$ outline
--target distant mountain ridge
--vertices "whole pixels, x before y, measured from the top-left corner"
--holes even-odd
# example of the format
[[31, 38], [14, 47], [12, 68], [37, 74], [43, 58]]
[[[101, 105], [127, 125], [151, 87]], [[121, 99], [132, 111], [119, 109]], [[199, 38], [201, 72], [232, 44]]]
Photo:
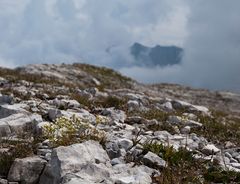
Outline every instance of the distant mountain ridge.
[[149, 67], [160, 66], [162, 67], [170, 65], [180, 64], [181, 62], [183, 51], [183, 49], [179, 47], [173, 46], [163, 46], [157, 45], [154, 47], [148, 47], [143, 45], [139, 43], [135, 43], [130, 47], [130, 51], [131, 55], [135, 58], [136, 62], [135, 64], [141, 66], [145, 66]]

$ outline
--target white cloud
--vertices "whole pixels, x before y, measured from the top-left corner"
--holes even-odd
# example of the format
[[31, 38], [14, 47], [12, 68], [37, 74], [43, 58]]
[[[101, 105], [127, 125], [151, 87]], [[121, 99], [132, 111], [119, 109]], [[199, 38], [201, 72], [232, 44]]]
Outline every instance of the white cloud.
[[[160, 43], [167, 44], [181, 44], [185, 36], [185, 30], [184, 26], [186, 22], [185, 17], [187, 11], [185, 6], [178, 0], [174, 0], [171, 2], [164, 0], [133, 0], [129, 1], [115, 0], [107, 0], [103, 1], [93, 0], [10, 0], [1, 0], [0, 5], [1, 10], [0, 17], [0, 34], [1, 38], [0, 45], [1, 52], [0, 57], [6, 60], [11, 60], [17, 65], [41, 62], [70, 62], [82, 60], [95, 64], [113, 66], [121, 66], [120, 62], [129, 62], [129, 57], [125, 52], [127, 48], [136, 41], [152, 45]], [[114, 49], [113, 53], [109, 55], [105, 50], [112, 46]]]
[[189, 15], [188, 24], [187, 28], [188, 32], [185, 42], [183, 46], [185, 50], [185, 54], [181, 65], [171, 67], [150, 69], [133, 67], [134, 68], [125, 68], [121, 70], [122, 72], [138, 79], [144, 82], [164, 82], [179, 83], [199, 87], [203, 87], [212, 89], [231, 90], [240, 91], [240, 24], [238, 24], [240, 17], [239, 6], [240, 8], [240, 1], [236, 0], [226, 1], [228, 0], [213, 0], [209, 1], [201, 0], [196, 1], [188, 1], [190, 6], [191, 11]]
[[[187, 0], [115, 0], [12, 0], [0, 0], [0, 66], [17, 66], [30, 63], [54, 63], [63, 62], [68, 63], [80, 61], [113, 67], [142, 81], [149, 82], [173, 82], [191, 85], [198, 87], [206, 87], [214, 89], [227, 89], [240, 90], [240, 80], [240, 51], [240, 25], [239, 0], [213, 0], [209, 1], [201, 0], [195, 1]], [[185, 50], [185, 56], [181, 66], [150, 69], [128, 67], [132, 60], [127, 48], [136, 41], [151, 46], [158, 44], [183, 46]]]

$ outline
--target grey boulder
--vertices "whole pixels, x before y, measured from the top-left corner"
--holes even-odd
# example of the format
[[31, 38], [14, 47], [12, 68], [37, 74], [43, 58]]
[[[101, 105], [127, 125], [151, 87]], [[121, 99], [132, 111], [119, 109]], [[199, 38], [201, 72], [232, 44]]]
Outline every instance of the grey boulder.
[[62, 146], [54, 149], [52, 153], [50, 162], [48, 163], [40, 180], [40, 184], [59, 184], [64, 178], [69, 173], [76, 173], [80, 171], [84, 168], [90, 166], [89, 170], [91, 170], [91, 166], [95, 168], [96, 164], [104, 164], [108, 162], [109, 162], [110, 165], [110, 160], [107, 154], [100, 144], [98, 142], [93, 141], [89, 141], [79, 144], [75, 144], [70, 146], [64, 147]]
[[40, 175], [46, 164], [46, 161], [36, 156], [34, 157], [29, 157], [21, 159], [16, 159], [12, 165], [8, 174], [8, 181], [13, 182], [20, 182], [24, 184], [34, 184], [38, 183], [38, 182]]
[[155, 167], [159, 168], [163, 168], [166, 167], [166, 161], [161, 158], [157, 155], [151, 152], [148, 152], [142, 159], [142, 161], [145, 165], [153, 168]]

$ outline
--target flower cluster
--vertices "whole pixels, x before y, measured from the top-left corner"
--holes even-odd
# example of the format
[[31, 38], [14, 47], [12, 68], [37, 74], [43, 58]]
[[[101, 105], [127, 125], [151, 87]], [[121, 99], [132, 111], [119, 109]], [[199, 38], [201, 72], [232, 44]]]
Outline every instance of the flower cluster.
[[[58, 118], [54, 123], [51, 123], [44, 126], [43, 129], [44, 136], [51, 142], [54, 147], [57, 146], [64, 145], [62, 146], [70, 145], [72, 144], [81, 142], [85, 140], [95, 140], [100, 142], [104, 141], [105, 137], [105, 132], [99, 130], [94, 126], [85, 120], [75, 117], [77, 116], [72, 116], [71, 118], [63, 117]], [[97, 118], [98, 123], [102, 121], [102, 119], [98, 120]]]

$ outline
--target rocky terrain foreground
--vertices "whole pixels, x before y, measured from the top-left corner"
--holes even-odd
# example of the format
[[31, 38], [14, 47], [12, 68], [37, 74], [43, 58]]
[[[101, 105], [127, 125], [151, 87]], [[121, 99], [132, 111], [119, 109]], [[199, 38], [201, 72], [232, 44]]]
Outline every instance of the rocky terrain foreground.
[[84, 64], [76, 64], [70, 65], [62, 64], [60, 65], [32, 65], [15, 69], [0, 68], [0, 184], [97, 184], [149, 184], [154, 183], [158, 184], [207, 183], [240, 183], [240, 95], [228, 92], [216, 92], [200, 89], [193, 89], [188, 87], [167, 84], [143, 85], [112, 70]]

